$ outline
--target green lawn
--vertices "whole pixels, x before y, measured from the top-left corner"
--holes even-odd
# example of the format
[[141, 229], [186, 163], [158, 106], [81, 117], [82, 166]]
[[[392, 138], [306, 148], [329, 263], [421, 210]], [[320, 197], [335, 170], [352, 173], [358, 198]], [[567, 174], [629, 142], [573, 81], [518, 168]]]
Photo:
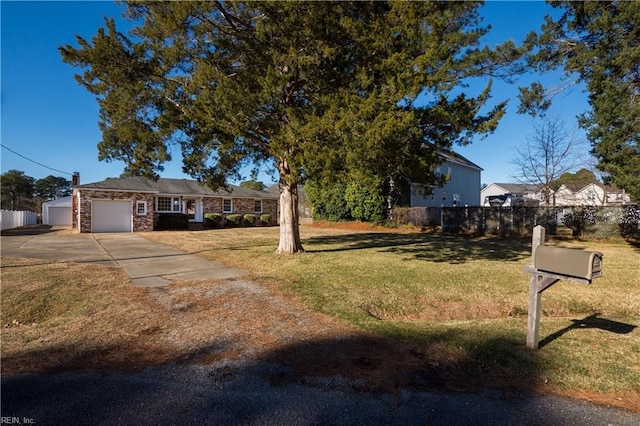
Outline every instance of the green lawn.
[[534, 352], [525, 348], [528, 294], [528, 276], [522, 268], [530, 262], [530, 239], [472, 238], [424, 233], [357, 231], [301, 227], [305, 254], [289, 256], [275, 254], [278, 228], [231, 229], [196, 232], [155, 232], [144, 235], [214, 260], [249, 269], [254, 279], [292, 295], [315, 310], [339, 318], [377, 335], [399, 339], [414, 346], [418, 352], [426, 356], [428, 365], [463, 373], [467, 377], [491, 384], [516, 383], [524, 387], [554, 389], [564, 393], [591, 394], [606, 393], [635, 398], [640, 394], [640, 309], [640, 248], [624, 241], [547, 241], [551, 244], [604, 252], [604, 274], [590, 285], [561, 282], [548, 289], [542, 296], [541, 349]]

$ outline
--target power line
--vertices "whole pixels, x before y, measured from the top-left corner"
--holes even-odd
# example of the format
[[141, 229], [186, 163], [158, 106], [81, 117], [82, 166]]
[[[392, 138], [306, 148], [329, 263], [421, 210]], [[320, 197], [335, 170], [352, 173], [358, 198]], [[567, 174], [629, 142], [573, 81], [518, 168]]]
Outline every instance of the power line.
[[38, 162], [31, 159], [11, 149], [4, 145], [0, 144], [0, 146], [17, 155], [20, 157], [38, 165], [57, 172], [71, 176], [74, 174], [66, 172], [50, 167]]

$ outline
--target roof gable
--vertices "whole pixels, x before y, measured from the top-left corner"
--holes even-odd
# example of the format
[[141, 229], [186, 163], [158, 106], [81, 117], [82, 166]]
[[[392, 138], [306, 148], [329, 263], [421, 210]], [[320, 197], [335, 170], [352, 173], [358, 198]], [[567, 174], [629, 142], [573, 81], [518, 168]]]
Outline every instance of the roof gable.
[[535, 193], [542, 189], [540, 185], [529, 184], [511, 183], [495, 183], [491, 185], [495, 185], [505, 190], [506, 193], [520, 194], [531, 193]]
[[443, 160], [452, 163], [464, 166], [475, 170], [482, 171], [483, 169], [479, 166], [469, 160], [461, 155], [455, 152], [447, 150], [439, 149], [438, 154]]

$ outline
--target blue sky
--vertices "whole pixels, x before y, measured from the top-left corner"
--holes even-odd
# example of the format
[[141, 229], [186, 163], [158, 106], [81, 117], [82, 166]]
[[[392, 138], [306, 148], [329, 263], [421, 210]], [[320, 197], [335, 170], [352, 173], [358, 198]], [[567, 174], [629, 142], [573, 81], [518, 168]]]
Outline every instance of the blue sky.
[[[51, 174], [71, 179], [66, 173], [79, 172], [83, 183], [95, 182], [120, 175], [124, 165], [118, 162], [109, 163], [98, 161], [97, 143], [102, 139], [97, 125], [98, 111], [95, 99], [72, 78], [79, 71], [62, 62], [57, 47], [66, 44], [75, 45], [75, 33], [89, 40], [103, 22], [103, 16], [119, 17], [121, 10], [114, 2], [13, 2], [1, 1], [1, 13], [1, 139], [3, 145], [30, 159], [57, 171], [33, 163], [3, 148], [0, 153], [2, 174], [11, 169], [23, 170], [26, 175], [39, 179]], [[508, 112], [495, 133], [466, 147], [456, 147], [455, 150], [483, 168], [482, 183], [512, 182], [513, 169], [510, 163], [515, 154], [515, 147], [524, 142], [526, 136], [532, 133], [532, 117], [516, 114], [517, 102], [517, 86], [495, 81], [492, 100], [496, 103], [509, 98]], [[538, 1], [489, 1], [483, 8], [484, 23], [492, 25], [493, 29], [487, 41], [490, 45], [510, 38], [520, 43], [528, 32], [538, 28], [544, 15], [551, 10], [545, 3]], [[586, 94], [577, 88], [569, 93], [560, 95], [554, 102], [553, 112], [562, 116], [572, 126], [577, 115], [587, 109]], [[179, 148], [173, 147], [174, 160], [166, 165], [162, 177], [189, 178], [181, 172]], [[529, 76], [518, 81], [521, 85], [532, 80], [553, 81], [558, 79], [559, 75]], [[260, 179], [270, 185], [272, 179], [265, 174], [261, 174]]]

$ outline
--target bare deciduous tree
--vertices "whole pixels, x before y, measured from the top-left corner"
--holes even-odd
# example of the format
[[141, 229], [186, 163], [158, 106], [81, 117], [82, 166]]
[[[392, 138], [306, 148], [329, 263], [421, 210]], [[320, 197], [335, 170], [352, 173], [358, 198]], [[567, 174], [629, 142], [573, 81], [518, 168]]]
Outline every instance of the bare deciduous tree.
[[539, 121], [533, 123], [534, 133], [526, 137], [526, 142], [520, 147], [516, 148], [516, 156], [512, 162], [516, 169], [514, 178], [521, 183], [539, 185], [543, 196], [543, 200], [546, 205], [555, 204], [554, 194], [558, 188], [558, 178], [565, 173], [570, 172], [583, 165], [588, 153], [588, 149], [584, 140], [579, 136], [576, 128], [569, 128], [565, 122], [559, 117], [544, 117]]

